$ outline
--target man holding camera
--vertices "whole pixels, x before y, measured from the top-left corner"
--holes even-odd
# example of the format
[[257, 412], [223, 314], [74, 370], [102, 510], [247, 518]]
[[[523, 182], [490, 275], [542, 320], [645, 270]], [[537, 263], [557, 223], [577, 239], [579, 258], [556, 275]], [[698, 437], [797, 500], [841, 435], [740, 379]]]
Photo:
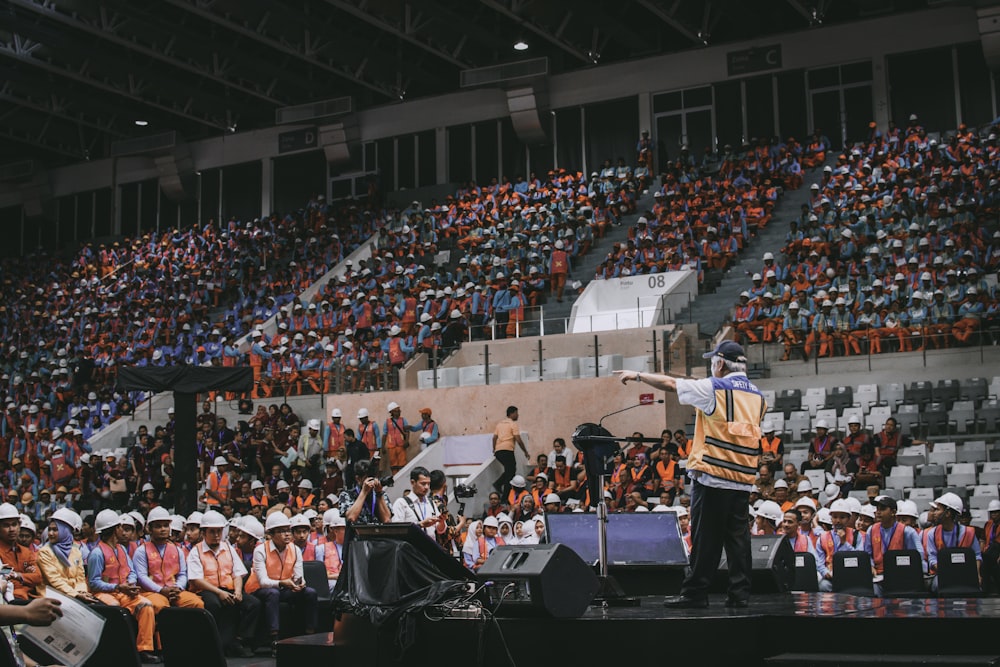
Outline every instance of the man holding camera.
[[430, 472], [422, 466], [418, 466], [410, 471], [411, 492], [396, 500], [392, 507], [393, 521], [401, 523], [413, 523], [419, 526], [431, 539], [436, 539], [436, 535], [444, 532], [447, 528], [444, 515], [440, 513], [430, 494]]
[[383, 489], [383, 481], [377, 477], [381, 458], [376, 451], [375, 457], [371, 460], [358, 461], [354, 466], [354, 472], [356, 483], [354, 487], [345, 490], [341, 493], [339, 507], [347, 509], [344, 516], [349, 523], [355, 525], [364, 525], [378, 523], [387, 523], [391, 521], [392, 514]]

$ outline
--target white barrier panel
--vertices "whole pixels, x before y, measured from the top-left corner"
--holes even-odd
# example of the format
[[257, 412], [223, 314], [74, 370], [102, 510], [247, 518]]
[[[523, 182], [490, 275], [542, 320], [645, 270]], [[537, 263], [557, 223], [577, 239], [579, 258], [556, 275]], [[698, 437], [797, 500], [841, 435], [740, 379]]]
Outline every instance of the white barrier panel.
[[[603, 280], [592, 280], [573, 306], [569, 328], [570, 333], [581, 333], [649, 327], [663, 323], [667, 322], [697, 296], [697, 273], [691, 270], [676, 271]], [[670, 314], [662, 313], [663, 309], [667, 309]]]
[[443, 436], [441, 445], [444, 449], [443, 463], [444, 467], [453, 466], [459, 466], [478, 465], [492, 458], [492, 434], [475, 434], [477, 435], [454, 436]]

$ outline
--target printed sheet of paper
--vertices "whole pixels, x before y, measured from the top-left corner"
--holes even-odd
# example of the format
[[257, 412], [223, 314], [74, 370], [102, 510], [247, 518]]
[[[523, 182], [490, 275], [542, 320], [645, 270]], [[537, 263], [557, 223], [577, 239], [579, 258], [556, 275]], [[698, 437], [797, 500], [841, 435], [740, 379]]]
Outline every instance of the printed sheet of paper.
[[74, 599], [69, 598], [48, 587], [44, 596], [58, 600], [61, 604], [62, 616], [49, 626], [45, 627], [22, 626], [17, 630], [20, 635], [28, 637], [51, 656], [60, 664], [70, 667], [81, 667], [95, 651], [100, 641], [105, 620], [82, 603]]

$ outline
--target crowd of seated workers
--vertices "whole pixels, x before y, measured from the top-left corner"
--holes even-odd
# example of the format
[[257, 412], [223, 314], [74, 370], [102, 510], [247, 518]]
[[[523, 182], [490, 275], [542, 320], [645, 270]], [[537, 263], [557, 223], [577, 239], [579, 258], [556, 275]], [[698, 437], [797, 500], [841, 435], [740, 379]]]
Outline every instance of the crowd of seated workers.
[[929, 137], [914, 115], [905, 130], [873, 131], [867, 141], [837, 156], [835, 165], [824, 165], [821, 182], [811, 186], [810, 198], [790, 226], [780, 253], [764, 253], [762, 270], [752, 275], [752, 285], [741, 293], [731, 321], [746, 342], [783, 343], [785, 360], [800, 355], [803, 359], [891, 351], [916, 351], [996, 342], [999, 306], [995, 282], [987, 279], [1000, 268], [1000, 232], [994, 223], [1000, 197], [996, 175], [1000, 153], [995, 126], [980, 135], [963, 125], [942, 141]]
[[689, 269], [697, 271], [700, 282], [704, 279], [706, 271], [726, 272], [755, 233], [767, 225], [781, 192], [801, 186], [803, 161], [814, 158], [814, 150], [791, 139], [784, 141], [756, 140], [735, 150], [728, 144], [720, 155], [708, 150], [699, 162], [685, 149], [663, 169], [654, 195], [655, 203], [650, 211], [639, 217], [625, 244], [616, 244], [596, 271], [597, 279]]

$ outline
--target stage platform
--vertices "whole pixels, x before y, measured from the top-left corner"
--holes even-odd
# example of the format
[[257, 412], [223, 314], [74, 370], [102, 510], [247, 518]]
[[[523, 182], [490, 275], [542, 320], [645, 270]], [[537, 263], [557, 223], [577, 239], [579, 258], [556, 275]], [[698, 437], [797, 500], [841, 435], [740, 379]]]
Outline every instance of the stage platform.
[[417, 665], [440, 661], [442, 648], [468, 666], [509, 667], [513, 663], [519, 666], [550, 664], [594, 664], [594, 660], [621, 659], [633, 664], [682, 659], [705, 665], [836, 665], [895, 664], [922, 665], [1000, 665], [1000, 649], [993, 634], [1000, 625], [1000, 598], [938, 599], [878, 599], [827, 593], [790, 593], [754, 597], [747, 609], [726, 609], [724, 596], [712, 596], [708, 609], [665, 610], [662, 596], [645, 596], [637, 607], [591, 607], [578, 619], [506, 617], [501, 607], [494, 622], [470, 619], [447, 619], [433, 622], [419, 616], [412, 629], [413, 645], [402, 656], [396, 643], [396, 628], [376, 630], [365, 621], [350, 618], [335, 640], [332, 632], [281, 641], [276, 667], [297, 667], [307, 660], [329, 665]]

